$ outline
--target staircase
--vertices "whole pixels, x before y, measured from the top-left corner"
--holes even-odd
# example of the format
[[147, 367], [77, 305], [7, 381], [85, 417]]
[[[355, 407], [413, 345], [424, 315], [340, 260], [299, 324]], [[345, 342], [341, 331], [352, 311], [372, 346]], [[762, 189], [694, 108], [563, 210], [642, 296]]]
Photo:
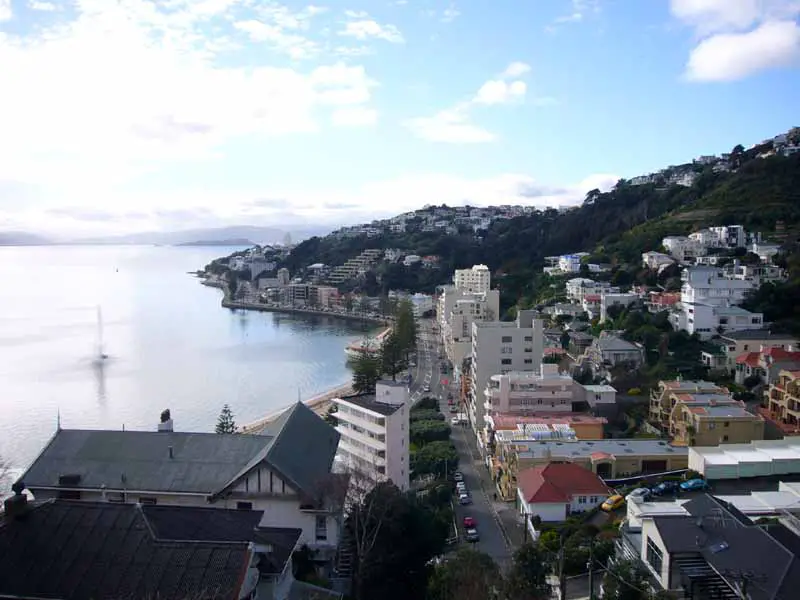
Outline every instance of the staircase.
[[348, 596], [351, 592], [352, 582], [353, 562], [354, 558], [352, 550], [354, 541], [351, 533], [348, 528], [343, 527], [337, 550], [333, 572], [330, 578], [331, 583], [334, 590]]

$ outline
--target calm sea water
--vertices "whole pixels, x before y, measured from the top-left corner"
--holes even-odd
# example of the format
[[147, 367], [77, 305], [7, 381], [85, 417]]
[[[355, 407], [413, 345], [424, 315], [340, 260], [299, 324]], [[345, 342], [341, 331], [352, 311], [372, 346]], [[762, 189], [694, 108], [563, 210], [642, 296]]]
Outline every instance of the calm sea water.
[[[118, 247], [85, 247], [0, 247], [0, 456], [14, 468], [26, 467], [53, 434], [59, 413], [64, 428], [110, 428], [155, 429], [162, 409], [170, 408], [177, 430], [212, 431], [223, 403], [231, 404], [237, 423], [252, 421], [301, 397], [306, 398], [349, 380], [343, 347], [364, 333], [342, 320], [227, 310], [220, 307], [221, 291], [204, 286], [188, 273], [233, 250], [228, 248]], [[98, 305], [102, 313], [104, 350], [110, 357], [101, 370], [94, 365], [99, 340]]]

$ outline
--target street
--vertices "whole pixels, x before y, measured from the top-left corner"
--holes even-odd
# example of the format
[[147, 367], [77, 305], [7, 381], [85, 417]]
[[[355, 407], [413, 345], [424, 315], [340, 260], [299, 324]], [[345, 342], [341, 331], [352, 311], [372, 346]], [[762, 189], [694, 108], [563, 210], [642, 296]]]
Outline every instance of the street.
[[[474, 439], [474, 434], [469, 426], [454, 426], [451, 436], [459, 455], [460, 470], [473, 501], [471, 505], [461, 506], [455, 498], [456, 521], [458, 526], [460, 543], [465, 544], [463, 522], [465, 515], [475, 519], [480, 538], [474, 545], [477, 550], [484, 552], [493, 558], [501, 568], [506, 569], [510, 564], [511, 554], [500, 525], [498, 514], [493, 506], [492, 493], [478, 469], [486, 470], [477, 456]], [[441, 346], [439, 338], [433, 331], [433, 320], [419, 320], [418, 349], [417, 364], [411, 371], [413, 379], [410, 389], [413, 403], [426, 396], [440, 398], [440, 407], [449, 419], [450, 414], [445, 411], [448, 392], [458, 395], [449, 375], [442, 376], [440, 369], [440, 357]], [[431, 392], [423, 392], [424, 385], [430, 385]], [[442, 383], [443, 379], [448, 381], [447, 386]]]

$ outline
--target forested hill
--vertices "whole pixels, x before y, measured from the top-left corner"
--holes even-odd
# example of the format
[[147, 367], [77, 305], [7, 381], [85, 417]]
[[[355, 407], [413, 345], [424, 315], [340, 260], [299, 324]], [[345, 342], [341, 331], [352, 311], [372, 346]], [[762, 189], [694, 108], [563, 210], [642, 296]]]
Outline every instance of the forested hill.
[[731, 153], [732, 171], [717, 171], [709, 166], [690, 164], [670, 169], [692, 170], [696, 178], [691, 186], [668, 184], [670, 170], [650, 183], [637, 186], [622, 180], [608, 193], [591, 190], [581, 206], [563, 213], [547, 210], [516, 218], [496, 221], [477, 236], [469, 229], [461, 229], [458, 234], [450, 235], [440, 232], [385, 233], [374, 237], [338, 238], [332, 235], [308, 239], [294, 249], [286, 264], [293, 272], [313, 263], [340, 264], [368, 248], [397, 248], [421, 255], [441, 256], [441, 269], [417, 269], [417, 275], [401, 265], [383, 265], [380, 280], [382, 289], [413, 288], [424, 290], [446, 281], [455, 269], [478, 263], [487, 264], [496, 276], [507, 305], [529, 291], [533, 275], [541, 270], [546, 256], [583, 251], [595, 253], [597, 259], [615, 264], [640, 262], [642, 252], [656, 249], [665, 235], [678, 235], [711, 225], [740, 224], [769, 236], [777, 226], [795, 238], [800, 227], [800, 155], [756, 158], [757, 149]]

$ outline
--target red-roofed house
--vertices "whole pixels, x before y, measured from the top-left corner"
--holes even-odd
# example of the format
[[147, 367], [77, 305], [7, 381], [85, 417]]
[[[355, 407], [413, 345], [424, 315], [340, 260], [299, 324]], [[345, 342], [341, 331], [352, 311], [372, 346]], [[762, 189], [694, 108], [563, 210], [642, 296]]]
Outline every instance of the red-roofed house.
[[586, 468], [574, 463], [549, 463], [549, 464], [526, 469], [519, 473], [517, 479], [517, 502], [521, 514], [525, 519], [538, 515], [542, 521], [553, 522], [563, 521], [571, 514], [590, 510], [601, 504], [610, 495], [610, 490], [598, 476]]
[[757, 376], [762, 383], [771, 384], [778, 380], [779, 372], [783, 370], [791, 370], [800, 368], [800, 351], [795, 351], [791, 345], [789, 349], [773, 346], [761, 346], [758, 351], [753, 351], [740, 354], [736, 359], [735, 379], [736, 383], [741, 384], [749, 377]]

